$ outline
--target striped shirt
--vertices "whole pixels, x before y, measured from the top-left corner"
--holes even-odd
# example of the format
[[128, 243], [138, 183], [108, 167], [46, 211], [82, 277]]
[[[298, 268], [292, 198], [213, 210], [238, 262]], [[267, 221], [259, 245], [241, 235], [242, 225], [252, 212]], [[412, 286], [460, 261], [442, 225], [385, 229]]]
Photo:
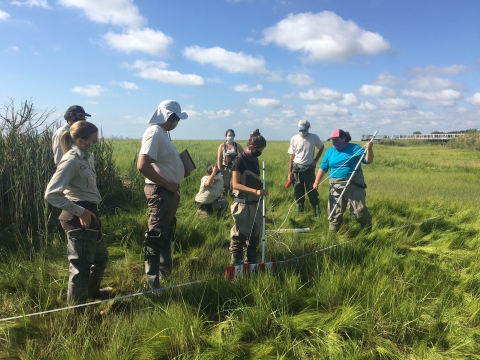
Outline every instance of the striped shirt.
[[96, 184], [96, 175], [94, 167], [94, 159], [92, 155], [83, 151], [75, 145], [64, 155], [58, 164], [56, 171], [49, 183], [45, 192], [45, 199], [52, 205], [66, 211], [78, 216], [82, 215], [85, 209], [73, 202], [82, 201], [87, 201], [92, 203], [99, 204], [101, 197]]

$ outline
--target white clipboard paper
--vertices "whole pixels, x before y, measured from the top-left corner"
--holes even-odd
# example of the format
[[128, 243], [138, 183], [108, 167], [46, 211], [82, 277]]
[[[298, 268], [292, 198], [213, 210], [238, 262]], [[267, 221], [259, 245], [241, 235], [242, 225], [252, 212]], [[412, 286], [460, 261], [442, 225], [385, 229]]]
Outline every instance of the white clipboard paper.
[[196, 167], [196, 166], [188, 151], [189, 150], [183, 150], [179, 155], [184, 165], [186, 173], [190, 173], [197, 168]]

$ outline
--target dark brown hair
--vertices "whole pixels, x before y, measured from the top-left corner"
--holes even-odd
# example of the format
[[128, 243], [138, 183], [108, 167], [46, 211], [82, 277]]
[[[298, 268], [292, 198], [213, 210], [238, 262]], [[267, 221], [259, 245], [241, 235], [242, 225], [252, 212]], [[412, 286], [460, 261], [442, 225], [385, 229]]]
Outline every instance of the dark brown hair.
[[235, 133], [233, 129], [227, 129], [225, 135], [226, 137], [228, 133], [230, 132], [234, 135], [232, 136], [235, 136]]
[[262, 136], [261, 135], [259, 129], [255, 129], [257, 130], [254, 130], [252, 134], [251, 134], [247, 144], [247, 147], [250, 147], [261, 148], [266, 146], [266, 141], [264, 137]]

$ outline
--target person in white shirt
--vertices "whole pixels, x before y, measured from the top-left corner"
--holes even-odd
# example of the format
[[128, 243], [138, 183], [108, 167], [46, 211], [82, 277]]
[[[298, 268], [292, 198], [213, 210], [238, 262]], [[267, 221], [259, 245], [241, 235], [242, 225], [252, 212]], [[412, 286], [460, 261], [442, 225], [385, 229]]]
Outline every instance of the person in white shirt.
[[91, 115], [85, 112], [84, 107], [77, 105], [71, 105], [67, 110], [64, 115], [64, 117], [67, 123], [55, 131], [52, 137], [52, 147], [55, 165], [57, 166], [62, 158], [63, 154], [60, 139], [64, 132], [70, 129], [71, 125], [80, 120], [86, 120], [86, 117], [90, 117]]
[[[319, 218], [320, 212], [318, 191], [312, 187], [315, 180], [315, 171], [316, 165], [324, 149], [324, 145], [318, 135], [309, 132], [310, 128], [310, 123], [305, 120], [300, 120], [298, 124], [298, 134], [292, 137], [290, 143], [288, 151], [290, 155], [289, 160], [289, 172], [287, 180], [294, 178], [294, 198], [296, 202], [296, 209], [298, 214], [304, 212], [305, 191], [314, 210], [315, 216]], [[318, 150], [317, 154], [315, 157], [315, 146]]]
[[161, 280], [172, 271], [171, 244], [175, 233], [176, 213], [180, 199], [179, 185], [188, 174], [186, 174], [184, 165], [175, 146], [171, 143], [169, 132], [175, 129], [181, 119], [188, 119], [188, 114], [182, 111], [178, 102], [171, 100], [165, 100], [160, 103], [148, 122], [151, 126], [146, 130], [142, 138], [142, 144], [137, 162], [137, 169], [146, 177], [144, 190], [149, 210], [148, 229], [145, 234], [144, 249], [147, 284], [150, 288], [158, 288]]
[[195, 205], [197, 209], [197, 213], [201, 216], [216, 214], [220, 215], [227, 209], [228, 203], [226, 199], [221, 197], [223, 191], [224, 181], [221, 173], [222, 171], [215, 165], [209, 165], [206, 170], [206, 176], [202, 177], [199, 191], [195, 198]]

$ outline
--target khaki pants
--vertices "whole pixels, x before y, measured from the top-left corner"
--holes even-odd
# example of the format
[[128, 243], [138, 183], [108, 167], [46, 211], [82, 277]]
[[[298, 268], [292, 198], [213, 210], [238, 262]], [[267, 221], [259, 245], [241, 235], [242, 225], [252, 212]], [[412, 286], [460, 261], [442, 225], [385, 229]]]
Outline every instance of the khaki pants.
[[157, 185], [145, 185], [144, 190], [149, 208], [148, 231], [146, 234], [144, 243], [145, 265], [145, 269], [147, 280], [147, 285], [151, 288], [155, 288], [159, 287], [159, 281], [171, 272], [172, 268], [171, 243], [174, 236], [176, 220], [175, 216], [177, 211], [181, 195], [172, 193], [165, 188]]
[[328, 214], [330, 214], [338, 199], [339, 199], [338, 204], [334, 212], [331, 216], [329, 226], [329, 231], [337, 231], [343, 220], [343, 214], [348, 206], [350, 212], [359, 223], [361, 224], [362, 228], [370, 228], [371, 224], [372, 218], [366, 205], [366, 193], [365, 189], [350, 183], [340, 200], [340, 196], [346, 184], [336, 183], [332, 183], [330, 187], [330, 191], [328, 207]]

